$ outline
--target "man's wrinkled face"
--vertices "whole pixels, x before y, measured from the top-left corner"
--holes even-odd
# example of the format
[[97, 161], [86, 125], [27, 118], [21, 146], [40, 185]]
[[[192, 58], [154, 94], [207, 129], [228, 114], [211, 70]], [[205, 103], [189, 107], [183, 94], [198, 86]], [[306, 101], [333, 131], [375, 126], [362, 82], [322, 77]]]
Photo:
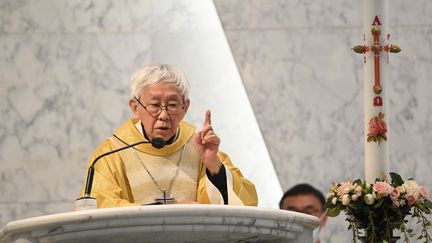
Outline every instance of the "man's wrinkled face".
[[170, 139], [176, 132], [179, 124], [184, 117], [189, 106], [189, 100], [184, 101], [180, 93], [176, 87], [169, 83], [162, 82], [162, 83], [144, 88], [140, 93], [139, 97], [135, 97], [139, 100], [132, 99], [129, 103], [132, 110], [136, 117], [140, 119], [143, 125], [148, 138], [151, 140], [157, 137], [160, 137], [166, 140]]

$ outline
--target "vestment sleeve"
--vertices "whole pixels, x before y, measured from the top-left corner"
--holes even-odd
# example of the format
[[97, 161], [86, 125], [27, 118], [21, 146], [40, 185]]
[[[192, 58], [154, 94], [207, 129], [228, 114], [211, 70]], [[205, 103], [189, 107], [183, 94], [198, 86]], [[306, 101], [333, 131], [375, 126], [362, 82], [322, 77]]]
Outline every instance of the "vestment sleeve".
[[[125, 174], [124, 165], [118, 153], [116, 153], [101, 158], [95, 165], [95, 170], [91, 194], [92, 197], [96, 198], [98, 208], [116, 207], [125, 206], [137, 206], [141, 203], [134, 203], [132, 194], [128, 185], [129, 183]], [[114, 149], [109, 141], [107, 141], [98, 147], [88, 163], [84, 183], [86, 180], [88, 169], [95, 158], [103, 153]], [[81, 192], [81, 196], [84, 196], [85, 182]]]
[[[224, 165], [226, 172], [227, 181], [228, 197], [228, 205], [236, 205], [257, 206], [258, 200], [256, 190], [254, 184], [252, 183], [244, 177], [241, 172], [238, 168], [234, 167], [228, 155], [222, 152], [218, 152], [218, 157]], [[223, 198], [219, 191], [211, 182], [207, 177], [205, 165], [202, 162], [198, 181], [197, 200], [199, 203], [216, 204], [224, 204]]]
[[206, 175], [207, 177], [210, 181], [219, 191], [223, 198], [224, 202], [224, 204], [228, 204], [228, 196], [227, 183], [226, 170], [223, 164], [222, 165], [218, 174], [212, 175], [210, 173], [207, 169], [206, 171]]

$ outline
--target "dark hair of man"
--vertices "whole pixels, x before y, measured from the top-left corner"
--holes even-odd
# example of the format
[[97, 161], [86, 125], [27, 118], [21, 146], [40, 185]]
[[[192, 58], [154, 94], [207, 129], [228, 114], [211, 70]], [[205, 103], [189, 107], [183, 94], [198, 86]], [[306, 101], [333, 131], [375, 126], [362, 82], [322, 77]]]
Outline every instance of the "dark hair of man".
[[324, 211], [325, 205], [325, 198], [323, 194], [321, 192], [310, 185], [305, 183], [301, 184], [298, 184], [293, 187], [284, 193], [283, 197], [282, 198], [279, 203], [279, 208], [282, 209], [283, 203], [283, 202], [287, 197], [301, 195], [312, 195], [316, 197], [320, 202], [322, 206], [322, 207]]

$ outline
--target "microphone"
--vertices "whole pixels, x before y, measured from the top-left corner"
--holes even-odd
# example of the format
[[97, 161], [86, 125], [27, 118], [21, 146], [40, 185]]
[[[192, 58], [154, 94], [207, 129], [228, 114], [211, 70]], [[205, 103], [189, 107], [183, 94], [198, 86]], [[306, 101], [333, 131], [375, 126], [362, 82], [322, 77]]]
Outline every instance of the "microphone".
[[[160, 149], [164, 147], [165, 146], [165, 142], [162, 138], [158, 137], [156, 138], [155, 138], [151, 141], [142, 141], [122, 147], [102, 154], [95, 158], [92, 163], [88, 170], [86, 184], [84, 197], [77, 199], [78, 202], [78, 200], [87, 199], [95, 199], [90, 196], [93, 182], [94, 172], [95, 171], [94, 167], [97, 161], [104, 157], [109, 155], [138, 145], [147, 143], [151, 143], [152, 146], [158, 149]], [[85, 205], [79, 205], [79, 207], [84, 206], [85, 208]], [[96, 205], [94, 201], [93, 203], [90, 203], [95, 205]], [[92, 206], [93, 209], [93, 205]]]

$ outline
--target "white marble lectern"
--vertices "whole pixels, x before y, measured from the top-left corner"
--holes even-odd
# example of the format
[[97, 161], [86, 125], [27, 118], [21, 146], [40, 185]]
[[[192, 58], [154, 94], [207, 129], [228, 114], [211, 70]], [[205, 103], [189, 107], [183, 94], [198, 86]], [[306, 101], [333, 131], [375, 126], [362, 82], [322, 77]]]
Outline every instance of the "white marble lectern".
[[9, 222], [0, 232], [0, 242], [18, 242], [22, 243], [33, 242], [171, 242], [307, 242], [312, 242], [312, 231], [319, 225], [319, 220], [315, 217], [290, 211], [252, 207], [213, 205], [158, 205], [154, 206], [126, 207], [64, 213], [44, 216]]

